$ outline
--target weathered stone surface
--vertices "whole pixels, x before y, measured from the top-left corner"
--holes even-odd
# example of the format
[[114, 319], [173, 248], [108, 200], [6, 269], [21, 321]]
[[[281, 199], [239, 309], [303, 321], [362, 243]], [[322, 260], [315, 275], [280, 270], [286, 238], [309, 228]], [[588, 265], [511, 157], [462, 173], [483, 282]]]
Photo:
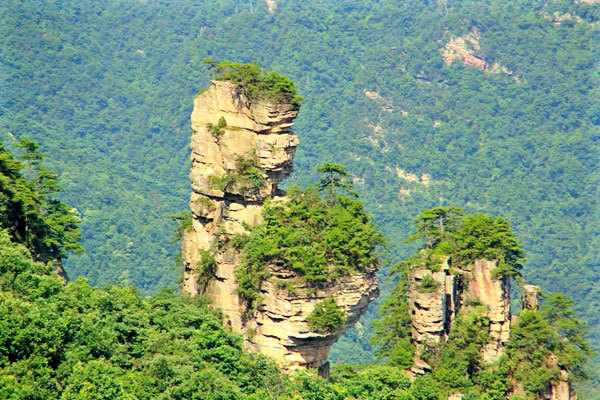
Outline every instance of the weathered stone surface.
[[532, 310], [539, 310], [539, 298], [541, 291], [540, 287], [535, 285], [524, 285], [523, 288], [522, 303], [523, 309]]
[[559, 374], [559, 378], [557, 382], [554, 383], [551, 388], [550, 400], [575, 400], [576, 396], [571, 386], [569, 379], [569, 374], [566, 370], [561, 370]]
[[[450, 333], [457, 314], [463, 312], [473, 304], [485, 305], [488, 310], [490, 342], [484, 346], [482, 356], [485, 362], [496, 362], [503, 353], [505, 343], [509, 340], [510, 328], [510, 282], [508, 278], [495, 277], [492, 273], [497, 263], [488, 260], [478, 259], [470, 266], [460, 271], [455, 275], [451, 274], [448, 264], [448, 260], [444, 261], [439, 272], [433, 272], [423, 267], [413, 268], [409, 273], [409, 293], [408, 297], [412, 338], [417, 348], [417, 355], [423, 347], [431, 347], [446, 341]], [[425, 291], [420, 288], [421, 283], [425, 275], [430, 275], [439, 286], [435, 290]]]
[[504, 344], [509, 341], [510, 331], [510, 278], [495, 277], [493, 273], [497, 262], [483, 259], [478, 259], [468, 269], [467, 275], [468, 289], [465, 294], [465, 301], [478, 302], [488, 308], [490, 342], [484, 347], [483, 358], [485, 362], [496, 362], [504, 352]]
[[[454, 292], [454, 287], [447, 288], [447, 283], [453, 284], [453, 281], [448, 279], [446, 271], [432, 272], [425, 268], [413, 268], [409, 274], [409, 294], [408, 299], [412, 322], [411, 329], [412, 337], [417, 346], [418, 350], [424, 346], [433, 346], [446, 340], [447, 332], [447, 326], [450, 320], [449, 310], [447, 306], [448, 294]], [[439, 286], [434, 290], [425, 291], [421, 287], [424, 276], [430, 276]], [[454, 304], [454, 298], [449, 300]]]
[[[328, 284], [309, 292], [293, 272], [269, 265], [271, 276], [261, 286], [262, 302], [248, 315], [246, 305], [237, 293], [238, 286], [234, 272], [241, 261], [241, 253], [230, 246], [222, 246], [215, 252], [217, 240], [224, 240], [238, 233], [247, 233], [246, 228], [254, 226], [262, 221], [263, 200], [270, 197], [275, 201], [287, 201], [277, 188], [278, 183], [291, 173], [293, 155], [299, 139], [290, 129], [299, 108], [288, 103], [272, 104], [262, 101], [251, 101], [230, 82], [213, 81], [208, 89], [196, 97], [191, 118], [193, 133], [191, 144], [192, 167], [190, 174], [193, 190], [190, 201], [193, 218], [193, 231], [185, 232], [182, 244], [182, 250], [185, 267], [181, 290], [191, 295], [203, 294], [211, 299], [213, 306], [222, 310], [227, 324], [235, 331], [245, 335], [244, 348], [270, 356], [288, 370], [306, 367], [316, 367], [326, 376], [328, 369], [329, 348], [349, 326], [354, 324], [378, 295], [378, 281], [375, 275], [375, 268]], [[264, 171], [265, 185], [258, 196], [243, 195], [232, 189], [226, 193], [211, 187], [210, 176], [222, 176], [229, 171], [235, 170], [238, 157], [253, 154]], [[319, 333], [310, 330], [307, 319], [317, 303], [331, 296], [346, 313], [347, 323], [332, 333]], [[213, 250], [217, 266], [214, 276], [206, 285], [200, 284], [196, 273], [201, 250]], [[224, 118], [227, 125], [222, 136], [214, 138], [206, 124], [218, 124], [219, 118]], [[298, 288], [293, 293], [281, 287], [282, 280]]]

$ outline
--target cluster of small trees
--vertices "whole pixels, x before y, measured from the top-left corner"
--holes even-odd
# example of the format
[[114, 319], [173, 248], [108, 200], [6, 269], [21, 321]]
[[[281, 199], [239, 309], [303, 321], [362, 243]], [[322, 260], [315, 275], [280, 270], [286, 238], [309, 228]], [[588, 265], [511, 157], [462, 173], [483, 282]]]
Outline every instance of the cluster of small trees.
[[297, 94], [297, 89], [293, 81], [286, 76], [273, 71], [265, 73], [263, 71], [257, 63], [244, 64], [229, 62], [224, 62], [218, 63], [212, 59], [205, 59], [204, 63], [208, 66], [212, 73], [213, 79], [231, 81], [237, 85], [242, 92], [251, 101], [255, 99], [266, 100], [276, 103], [276, 102], [287, 101], [297, 106], [301, 105], [303, 98]]
[[337, 164], [326, 164], [318, 169], [324, 175], [317, 189], [311, 186], [303, 190], [296, 186], [288, 187], [287, 194], [289, 201], [266, 201], [263, 213], [264, 222], [253, 228], [243, 246], [243, 262], [236, 272], [240, 294], [252, 304], [259, 298], [260, 283], [269, 276], [269, 266], [279, 266], [295, 272], [299, 278], [312, 285], [322, 285], [337, 278], [378, 266], [378, 250], [384, 243], [384, 237], [378, 232], [369, 215], [364, 211], [362, 202], [355, 198], [353, 190], [344, 167]]
[[522, 263], [525, 259], [522, 247], [506, 220], [501, 217], [494, 217], [481, 213], [463, 215], [462, 209], [457, 207], [434, 207], [423, 212], [417, 219], [417, 233], [408, 238], [407, 242], [423, 238], [425, 244], [416, 256], [408, 260], [408, 264], [416, 262], [418, 258], [431, 262], [426, 265], [436, 268], [442, 256], [451, 256], [452, 263], [465, 268], [479, 258], [497, 261], [496, 274], [504, 276], [520, 276], [520, 271], [523, 267]]

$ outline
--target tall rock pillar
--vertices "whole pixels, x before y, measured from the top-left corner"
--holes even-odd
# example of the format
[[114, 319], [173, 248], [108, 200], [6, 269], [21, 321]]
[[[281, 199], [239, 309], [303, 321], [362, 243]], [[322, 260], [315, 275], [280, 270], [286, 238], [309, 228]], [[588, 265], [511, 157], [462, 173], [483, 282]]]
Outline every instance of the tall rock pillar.
[[[288, 102], [272, 102], [247, 98], [239, 87], [228, 81], [212, 81], [209, 88], [196, 97], [191, 118], [193, 133], [191, 141], [191, 172], [192, 192], [190, 202], [192, 213], [192, 230], [185, 231], [182, 246], [185, 269], [181, 288], [184, 293], [207, 296], [215, 307], [223, 311], [227, 323], [234, 331], [244, 334], [244, 348], [270, 356], [287, 370], [308, 367], [320, 368], [322, 375], [327, 375], [328, 367], [327, 361], [330, 347], [349, 326], [355, 323], [378, 294], [378, 282], [375, 274], [376, 266], [362, 273], [338, 279], [317, 288], [309, 288], [298, 283], [294, 273], [277, 266], [269, 266], [269, 276], [260, 287], [261, 302], [252, 311], [237, 293], [238, 286], [235, 273], [243, 258], [242, 251], [231, 246], [220, 246], [237, 234], [246, 233], [262, 221], [263, 202], [268, 198], [285, 200], [285, 193], [276, 187], [292, 170], [292, 160], [299, 138], [291, 131], [291, 126], [298, 113], [298, 107]], [[322, 333], [311, 331], [307, 319], [317, 303], [331, 296], [345, 312], [347, 323], [332, 332]], [[214, 180], [236, 170], [244, 158], [251, 159], [262, 172], [265, 183], [260, 190], [244, 194], [233, 185], [216, 187]], [[201, 269], [202, 258], [208, 251], [214, 259], [216, 265], [208, 277]], [[294, 282], [294, 292], [286, 289], [285, 281]]]

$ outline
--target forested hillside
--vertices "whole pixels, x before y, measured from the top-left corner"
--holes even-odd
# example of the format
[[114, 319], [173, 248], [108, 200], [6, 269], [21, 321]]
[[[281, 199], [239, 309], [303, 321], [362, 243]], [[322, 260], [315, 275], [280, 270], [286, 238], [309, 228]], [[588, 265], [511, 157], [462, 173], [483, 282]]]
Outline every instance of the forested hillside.
[[[571, 313], [571, 304], [562, 294], [550, 295], [538, 311], [537, 306], [520, 312], [505, 353], [497, 362], [482, 362], [482, 351], [490, 337], [488, 309], [477, 302], [467, 305], [469, 314], [457, 316], [455, 330], [441, 351], [421, 353], [435, 369], [433, 373], [416, 375], [405, 370], [412, 363], [413, 351], [407, 349], [405, 339], [398, 343], [397, 330], [405, 337], [408, 326], [395, 324], [394, 320], [406, 321], [406, 309], [388, 308], [377, 330], [383, 365], [337, 366], [327, 380], [308, 369], [286, 375], [270, 358], [242, 351], [242, 338], [226, 326], [221, 312], [208, 305], [207, 297], [178, 295], [168, 290], [143, 298], [135, 288], [122, 286], [91, 287], [84, 277], [68, 284], [61, 275], [60, 262], [65, 255], [78, 250], [77, 241], [80, 221], [66, 204], [57, 200], [56, 172], [45, 168], [34, 141], [20, 141], [22, 153], [17, 157], [0, 147], [0, 333], [0, 397], [4, 399], [84, 399], [194, 399], [203, 400], [274, 399], [439, 400], [458, 395], [467, 399], [546, 398], [547, 393], [555, 393], [556, 384], [567, 385], [561, 398], [570, 399], [570, 380], [586, 378], [582, 367], [590, 353], [582, 335], [586, 327]], [[450, 249], [460, 265], [468, 263], [469, 257], [494, 257], [508, 264], [498, 264], [498, 274], [518, 274], [522, 250], [505, 220], [477, 214], [454, 218], [461, 209], [439, 207], [422, 214], [419, 228], [425, 235], [425, 249], [432, 257]], [[332, 299], [314, 308], [309, 324], [313, 330], [330, 329], [346, 317]], [[331, 190], [331, 207], [362, 209], [360, 202], [335, 193], [335, 187], [350, 189], [350, 183], [335, 179], [326, 185], [326, 191]], [[282, 226], [271, 233], [286, 231], [296, 238], [306, 231], [306, 222], [316, 220], [314, 215]], [[432, 211], [444, 220], [447, 231], [429, 229]], [[291, 204], [304, 194], [313, 199], [319, 195], [294, 189]], [[403, 299], [401, 282], [399, 296], [392, 296], [387, 306]], [[332, 218], [331, 225], [339, 228], [344, 218]], [[250, 235], [247, 245], [262, 241]], [[463, 244], [473, 242], [474, 248], [466, 249]], [[431, 272], [440, 266], [430, 262]], [[303, 206], [296, 204], [288, 206], [299, 210]], [[331, 242], [334, 251], [341, 249]]]
[[[520, 238], [528, 256], [523, 273], [528, 281], [571, 295], [580, 316], [592, 326], [593, 344], [600, 338], [599, 286], [598, 139], [600, 132], [600, 56], [599, 5], [566, 1], [461, 1], [435, 2], [377, 0], [303, 1], [280, 0], [271, 13], [265, 2], [222, 0], [198, 3], [190, 1], [10, 1], [0, 4], [0, 137], [11, 149], [24, 136], [37, 140], [62, 175], [63, 200], [76, 207], [82, 220], [83, 253], [69, 257], [66, 267], [71, 277], [87, 276], [93, 285], [127, 281], [146, 292], [177, 285], [178, 271], [170, 270], [177, 247], [169, 242], [173, 225], [167, 216], [187, 208], [189, 120], [193, 96], [207, 84], [210, 74], [200, 62], [207, 56], [218, 60], [253, 61], [294, 78], [305, 101], [294, 128], [301, 140], [293, 181], [303, 184], [314, 178], [312, 168], [322, 162], [342, 162], [356, 175], [355, 186], [392, 244], [391, 257], [397, 260], [414, 250], [403, 243], [411, 230], [410, 223], [422, 209], [436, 205], [461, 205], [467, 210], [506, 216]], [[373, 353], [367, 342], [371, 326], [368, 320], [337, 348], [334, 359], [368, 361]], [[383, 283], [383, 299], [393, 283]]]

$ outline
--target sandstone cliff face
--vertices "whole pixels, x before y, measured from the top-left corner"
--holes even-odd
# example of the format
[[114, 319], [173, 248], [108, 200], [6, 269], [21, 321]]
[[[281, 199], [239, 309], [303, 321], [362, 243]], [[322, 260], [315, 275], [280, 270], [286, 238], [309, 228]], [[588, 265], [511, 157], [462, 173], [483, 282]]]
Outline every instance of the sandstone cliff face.
[[[504, 345], [508, 341], [510, 332], [510, 282], [508, 278], [495, 277], [492, 272], [496, 265], [494, 261], [479, 259], [463, 270], [458, 270], [456, 274], [451, 274], [447, 259], [442, 265], [440, 271], [432, 272], [425, 268], [413, 268], [409, 274], [409, 294], [408, 299], [412, 325], [412, 337], [417, 349], [417, 354], [425, 347], [432, 347], [446, 341], [454, 323], [456, 316], [471, 304], [485, 305], [488, 310], [487, 315], [490, 320], [488, 330], [490, 341], [483, 349], [482, 357], [485, 362], [496, 362], [504, 352]], [[428, 275], [435, 281], [437, 287], [428, 290], [423, 288], [423, 278]]]
[[[263, 202], [266, 198], [285, 199], [285, 194], [276, 187], [293, 170], [292, 159], [299, 140], [290, 129], [299, 108], [289, 103], [272, 104], [265, 101], [249, 101], [231, 82], [213, 81], [208, 89], [196, 97], [191, 118], [193, 133], [191, 141], [192, 165], [190, 176], [193, 189], [190, 202], [193, 218], [193, 230], [185, 232], [182, 244], [185, 268], [181, 291], [193, 295], [203, 294], [211, 299], [213, 306], [223, 311], [228, 325], [235, 331], [244, 334], [246, 348], [272, 357], [288, 370], [305, 367], [318, 367], [326, 376], [329, 348], [350, 325], [355, 323], [378, 294], [378, 284], [375, 269], [336, 281], [314, 291], [307, 291], [292, 272], [269, 265], [270, 276], [261, 286], [262, 303], [248, 316], [247, 306], [238, 295], [235, 271], [242, 259], [241, 252], [230, 247], [218, 248], [215, 244], [256, 225], [262, 221]], [[236, 169], [239, 156], [255, 155], [259, 167], [263, 170], [266, 183], [259, 192], [249, 195], [232, 188], [217, 190], [211, 183], [211, 177], [219, 177]], [[338, 305], [346, 312], [347, 324], [330, 333], [318, 333], [310, 330], [307, 319], [317, 303], [328, 297], [334, 297]], [[197, 272], [201, 249], [214, 251], [216, 266], [213, 277], [207, 281], [199, 278]], [[226, 120], [226, 126], [222, 135], [215, 137], [208, 128], [208, 124], [216, 125], [222, 117]], [[294, 282], [297, 290], [290, 292], [280, 285], [286, 281]]]
[[488, 311], [489, 325], [488, 332], [490, 336], [490, 340], [484, 348], [482, 356], [485, 362], [496, 362], [504, 352], [504, 346], [509, 339], [510, 331], [510, 278], [495, 277], [493, 271], [496, 267], [496, 262], [482, 259], [477, 259], [464, 275], [465, 279], [468, 283], [463, 301], [472, 303], [477, 302], [487, 307]]
[[[408, 300], [412, 323], [411, 328], [412, 337], [418, 351], [426, 347], [431, 347], [445, 342], [457, 310], [457, 291], [458, 287], [456, 277], [448, 274], [448, 266], [445, 262], [440, 272], [432, 272], [426, 268], [413, 268], [409, 274], [409, 291]], [[437, 286], [430, 289], [422, 289], [423, 283], [425, 278], [433, 279]]]
[[[431, 371], [431, 367], [419, 357], [420, 352], [427, 348], [434, 348], [447, 340], [457, 316], [468, 311], [475, 305], [485, 306], [487, 310], [489, 342], [483, 347], [481, 355], [483, 362], [490, 363], [497, 362], [505, 351], [505, 346], [509, 340], [511, 324], [519, 322], [517, 316], [511, 316], [510, 301], [510, 279], [496, 276], [492, 273], [496, 267], [496, 262], [484, 259], [476, 259], [473, 264], [461, 269], [456, 269], [451, 273], [447, 258], [442, 264], [439, 271], [434, 272], [424, 267], [413, 267], [408, 273], [408, 298], [412, 339], [417, 351], [414, 364], [408, 374], [413, 377]], [[539, 400], [574, 400], [576, 396], [571, 384], [569, 372], [559, 367], [559, 376], [546, 393]], [[525, 284], [523, 288], [523, 292], [521, 300], [523, 309], [537, 311], [539, 307], [540, 286]], [[524, 397], [525, 393], [521, 382], [512, 382], [513, 390], [510, 395]], [[547, 362], [548, 368], [556, 368], [558, 364], [555, 356], [551, 355]], [[462, 398], [462, 394], [456, 393], [448, 398]]]

